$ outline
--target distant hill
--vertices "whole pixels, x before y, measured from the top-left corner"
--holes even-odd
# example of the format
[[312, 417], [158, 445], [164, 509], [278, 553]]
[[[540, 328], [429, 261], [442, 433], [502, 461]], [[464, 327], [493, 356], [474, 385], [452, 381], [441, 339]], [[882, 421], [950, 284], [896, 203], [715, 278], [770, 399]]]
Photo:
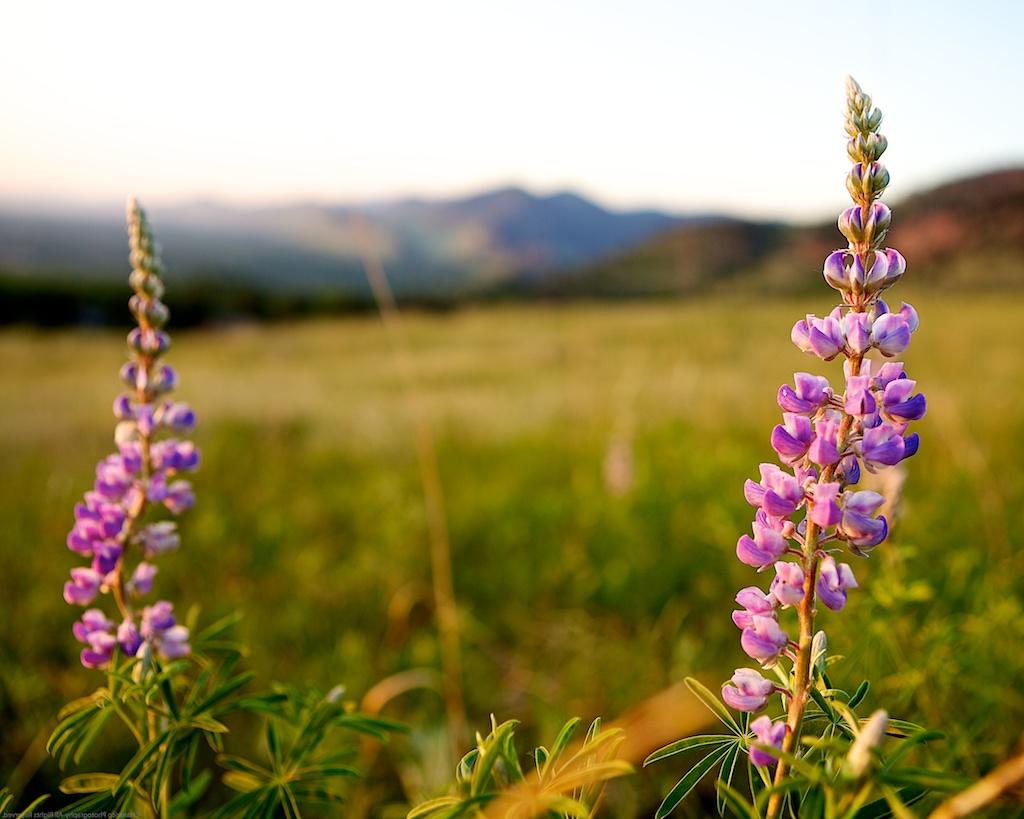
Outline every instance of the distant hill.
[[[287, 292], [365, 292], [365, 278], [359, 259], [359, 225], [363, 225], [380, 252], [394, 287], [402, 294], [454, 296], [478, 292], [514, 276], [537, 277], [592, 264], [691, 220], [655, 211], [613, 212], [570, 192], [540, 197], [517, 188], [505, 188], [466, 198], [446, 200], [409, 199], [359, 206], [328, 206], [308, 204], [259, 208], [241, 208], [209, 203], [149, 209], [171, 274], [180, 280], [210, 280]], [[23, 208], [0, 206], [0, 274], [107, 282], [123, 282], [127, 264], [122, 214], [116, 211]]]
[[[470, 298], [618, 298], [680, 296], [737, 289], [755, 293], [794, 293], [819, 287], [822, 258], [843, 242], [833, 222], [807, 226], [755, 222], [713, 215], [683, 217], [652, 211], [615, 212], [569, 192], [540, 197], [514, 187], [465, 198], [445, 200], [408, 199], [356, 206], [294, 205], [248, 209], [207, 202], [151, 209], [173, 287], [173, 310], [177, 326], [242, 317], [284, 317], [364, 308], [372, 304], [359, 254], [362, 240], [372, 241], [384, 262], [393, 287], [405, 303], [447, 306]], [[123, 324], [127, 251], [121, 214], [115, 210], [36, 209], [0, 205], [0, 322]], [[1019, 288], [1024, 285], [1024, 168], [965, 178], [894, 203], [894, 225], [888, 241], [909, 259], [908, 282], [937, 287]]]
[[[819, 285], [822, 260], [829, 251], [845, 244], [833, 222], [806, 227], [725, 219], [676, 227], [615, 257], [562, 277], [543, 280], [519, 279], [513, 288], [525, 293], [556, 297], [612, 297], [677, 296], [742, 286], [753, 291], [796, 292]], [[994, 172], [956, 181], [912, 196], [893, 205], [894, 221], [886, 244], [898, 248], [909, 259], [908, 280], [946, 288], [965, 284], [995, 288], [1024, 286], [1024, 168]]]

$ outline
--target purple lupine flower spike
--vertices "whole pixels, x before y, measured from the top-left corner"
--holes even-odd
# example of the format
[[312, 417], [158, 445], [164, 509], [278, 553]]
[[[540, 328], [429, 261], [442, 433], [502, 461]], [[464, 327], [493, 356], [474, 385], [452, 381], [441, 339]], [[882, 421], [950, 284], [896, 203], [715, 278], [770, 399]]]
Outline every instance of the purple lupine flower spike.
[[[854, 81], [848, 80], [846, 117], [847, 151], [853, 162], [846, 187], [854, 203], [839, 216], [838, 227], [849, 244], [828, 254], [821, 271], [827, 284], [840, 294], [843, 303], [824, 316], [805, 315], [792, 326], [791, 340], [800, 350], [827, 362], [840, 356], [843, 362], [843, 391], [832, 391], [825, 376], [797, 372], [792, 386], [784, 383], [776, 396], [784, 418], [771, 432], [770, 443], [782, 465], [762, 463], [759, 481], [746, 480], [743, 497], [757, 510], [752, 535], [741, 535], [735, 550], [740, 561], [761, 571], [772, 565], [776, 571], [767, 593], [756, 587], [745, 588], [735, 597], [741, 608], [732, 613], [744, 652], [765, 666], [781, 665], [780, 678], [791, 681], [783, 690], [789, 697], [787, 720], [774, 722], [767, 715], [750, 723], [758, 742], [793, 753], [810, 687], [816, 684], [810, 658], [818, 608], [842, 610], [857, 582], [852, 568], [829, 553], [838, 545], [861, 557], [887, 539], [890, 521], [878, 514], [886, 498], [875, 492], [850, 489], [860, 481], [862, 467], [873, 473], [899, 463], [916, 452], [921, 440], [907, 426], [925, 415], [926, 401], [900, 361], [889, 360], [904, 353], [920, 323], [915, 309], [906, 303], [894, 311], [880, 296], [904, 276], [908, 265], [900, 253], [884, 244], [894, 215], [879, 199], [889, 182], [889, 174], [879, 160], [888, 143], [878, 131], [882, 115]], [[769, 684], [754, 671], [741, 669], [721, 691], [727, 704], [740, 710], [756, 712], [768, 704]], [[781, 621], [792, 606], [799, 622], [799, 638], [791, 644]], [[775, 757], [751, 747], [750, 758], [757, 765], [773, 765]], [[769, 799], [766, 816], [776, 819], [781, 804], [778, 792]], [[787, 763], [779, 761], [774, 784], [784, 780]]]
[[128, 212], [132, 272], [129, 281], [134, 293], [128, 304], [137, 324], [127, 337], [134, 357], [121, 368], [120, 377], [131, 392], [118, 396], [113, 403], [118, 451], [97, 464], [94, 487], [75, 508], [75, 523], [67, 539], [68, 548], [90, 561], [90, 566], [71, 569], [71, 579], [63, 588], [68, 604], [88, 606], [110, 593], [121, 617], [117, 628], [100, 607], [87, 610], [73, 628], [74, 637], [86, 645], [81, 654], [82, 664], [94, 668], [106, 667], [118, 650], [128, 657], [136, 656], [145, 644], [169, 660], [189, 653], [188, 630], [175, 622], [169, 603], [163, 602], [136, 613], [131, 600], [151, 593], [157, 568], [148, 561], [179, 545], [174, 521], [158, 521], [141, 528], [138, 523], [150, 505], [160, 503], [176, 515], [188, 509], [195, 500], [189, 482], [176, 479], [179, 474], [197, 469], [200, 454], [191, 442], [174, 438], [156, 439], [168, 431], [181, 435], [195, 427], [195, 415], [188, 405], [163, 399], [178, 384], [175, 371], [158, 360], [170, 347], [170, 338], [163, 329], [169, 314], [163, 303], [162, 269], [154, 238], [141, 208], [133, 200]]

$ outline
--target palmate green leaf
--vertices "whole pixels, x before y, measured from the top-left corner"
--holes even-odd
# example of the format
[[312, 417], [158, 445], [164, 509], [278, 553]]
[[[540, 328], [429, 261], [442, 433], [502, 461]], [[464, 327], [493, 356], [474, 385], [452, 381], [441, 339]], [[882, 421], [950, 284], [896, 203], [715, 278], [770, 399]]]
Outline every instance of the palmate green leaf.
[[705, 686], [693, 677], [686, 677], [684, 682], [694, 695], [698, 697], [713, 714], [737, 735], [741, 736], [743, 732], [724, 704]]
[[662, 759], [700, 747], [736, 742], [735, 738], [729, 735], [698, 735], [675, 741], [650, 754], [643, 762], [644, 767]]
[[738, 819], [759, 819], [759, 814], [755, 808], [737, 791], [724, 781], [718, 779], [716, 786], [720, 798], [724, 807], [728, 807]]
[[[730, 786], [735, 772], [736, 763], [740, 748], [739, 743], [734, 743], [732, 748], [728, 751], [723, 761], [718, 780], [718, 782]], [[719, 789], [717, 793], [716, 806], [720, 816], [724, 815], [725, 805], [725, 799], [723, 790]]]
[[712, 768], [728, 754], [729, 747], [723, 747], [713, 751], [701, 760], [682, 777], [665, 797], [655, 815], [655, 819], [663, 819], [669, 815]]
[[338, 715], [334, 720], [335, 725], [382, 740], [387, 739], [389, 734], [396, 733], [409, 733], [409, 726], [397, 721], [375, 716], [371, 716], [358, 713], [345, 714]]

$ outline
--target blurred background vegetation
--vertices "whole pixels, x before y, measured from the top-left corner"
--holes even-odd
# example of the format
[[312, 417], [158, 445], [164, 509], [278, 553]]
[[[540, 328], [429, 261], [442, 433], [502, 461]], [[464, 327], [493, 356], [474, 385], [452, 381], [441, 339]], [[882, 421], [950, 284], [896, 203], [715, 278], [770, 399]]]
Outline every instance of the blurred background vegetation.
[[[735, 591], [755, 578], [733, 558], [734, 543], [752, 518], [740, 487], [771, 454], [767, 435], [777, 416], [774, 391], [792, 372], [816, 365], [790, 345], [787, 332], [797, 316], [824, 308], [823, 301], [719, 296], [672, 303], [489, 306], [405, 317], [409, 349], [421, 402], [434, 425], [452, 544], [469, 716], [474, 729], [486, 729], [488, 714], [524, 719], [526, 737], [547, 740], [567, 715], [613, 717], [692, 673], [720, 681], [745, 661], [729, 616]], [[201, 420], [195, 437], [203, 452], [195, 509], [183, 519], [183, 547], [160, 562], [159, 586], [181, 609], [197, 602], [204, 621], [241, 609], [251, 664], [265, 679], [309, 680], [326, 689], [342, 681], [357, 699], [381, 679], [410, 668], [438, 668], [424, 510], [405, 388], [378, 319], [369, 316], [268, 325], [239, 324], [176, 333], [170, 358]], [[844, 613], [823, 615], [833, 650], [847, 657], [833, 676], [851, 691], [865, 676], [874, 682], [867, 703], [949, 733], [929, 754], [972, 776], [1012, 751], [1024, 722], [1024, 553], [1019, 513], [1024, 503], [1024, 360], [1019, 352], [1024, 300], [1020, 295], [952, 296], [919, 290], [899, 293], [916, 304], [923, 322], [905, 361], [930, 401], [919, 454], [909, 462], [894, 536], [856, 569], [861, 584]], [[94, 462], [108, 451], [124, 338], [113, 330], [20, 328], [0, 332], [3, 420], [0, 426], [0, 518], [3, 522], [0, 641], [0, 769], [32, 792], [53, 788], [60, 777], [40, 746], [61, 703], [88, 692], [97, 680], [79, 667], [69, 628], [75, 614], [60, 598], [71, 556], [63, 546], [73, 503], [90, 484]], [[436, 794], [450, 776], [438, 693], [419, 689], [387, 703], [384, 713], [415, 725], [380, 754], [363, 797], [392, 806], [373, 815], [401, 814], [403, 802]], [[676, 767], [667, 764], [611, 787], [608, 805], [614, 815], [638, 815], [653, 809]]]

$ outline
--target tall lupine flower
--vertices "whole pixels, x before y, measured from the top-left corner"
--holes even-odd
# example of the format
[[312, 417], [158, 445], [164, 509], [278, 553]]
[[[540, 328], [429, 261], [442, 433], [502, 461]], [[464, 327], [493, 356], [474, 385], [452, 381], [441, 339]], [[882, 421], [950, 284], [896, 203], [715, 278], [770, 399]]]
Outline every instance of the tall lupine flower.
[[[927, 405], [900, 362], [885, 360], [904, 353], [918, 324], [917, 312], [907, 303], [894, 310], [880, 296], [903, 276], [907, 264], [899, 252], [883, 245], [893, 215], [879, 200], [890, 178], [879, 160], [888, 143], [878, 130], [883, 116], [851, 78], [847, 86], [846, 130], [851, 168], [846, 185], [854, 204], [839, 216], [838, 226], [849, 245], [828, 255], [822, 268], [825, 281], [841, 295], [842, 303], [821, 318], [809, 314], [796, 322], [790, 335], [797, 348], [824, 361], [843, 359], [843, 390], [833, 389], [825, 377], [801, 371], [777, 393], [784, 417], [769, 439], [782, 465], [761, 464], [759, 481], [748, 480], [743, 491], [748, 502], [757, 509], [752, 536], [742, 535], [736, 547], [739, 560], [762, 571], [773, 565], [776, 573], [767, 593], [756, 587], [745, 587], [736, 598], [743, 608], [733, 613], [744, 651], [763, 666], [773, 668], [785, 685], [778, 688], [752, 669], [740, 669], [723, 688], [723, 699], [737, 709], [754, 713], [766, 707], [774, 689], [789, 697], [787, 720], [774, 722], [764, 715], [750, 724], [758, 742], [794, 754], [811, 684], [812, 641], [818, 604], [837, 612], [846, 606], [848, 591], [858, 586], [852, 567], [832, 555], [844, 548], [862, 558], [886, 538], [888, 522], [877, 514], [885, 499], [877, 493], [849, 488], [858, 482], [862, 466], [871, 471], [887, 468], [914, 454], [918, 447], [918, 436], [907, 432], [908, 424], [923, 417]], [[796, 609], [798, 638], [792, 642], [780, 621], [787, 607]], [[750, 757], [758, 766], [776, 763], [768, 752], [754, 747]], [[768, 816], [777, 816], [781, 802], [776, 794], [769, 805]], [[775, 782], [785, 777], [786, 763], [779, 762]], [[874, 352], [882, 361], [868, 359]]]
[[70, 605], [89, 606], [109, 593], [120, 621], [111, 620], [101, 608], [89, 608], [73, 626], [73, 635], [84, 645], [80, 658], [84, 666], [98, 668], [108, 665], [117, 649], [129, 656], [160, 656], [170, 660], [190, 653], [188, 630], [175, 621], [172, 604], [163, 600], [140, 609], [140, 600], [151, 592], [157, 568], [150, 561], [179, 544], [174, 521], [143, 522], [148, 513], [162, 506], [176, 516], [190, 507], [194, 499], [190, 484], [178, 476], [197, 468], [200, 456], [192, 443], [176, 437], [192, 430], [196, 417], [187, 405], [167, 400], [178, 380], [173, 368], [159, 362], [171, 343], [163, 329], [170, 314], [161, 300], [164, 288], [158, 250], [143, 210], [132, 199], [127, 212], [132, 272], [128, 281], [134, 291], [128, 305], [137, 325], [127, 336], [132, 358], [122, 367], [120, 377], [129, 391], [114, 399], [116, 452], [98, 462], [94, 487], [75, 508], [75, 523], [67, 539], [68, 548], [91, 561], [88, 566], [73, 568], [64, 589], [64, 598]]

